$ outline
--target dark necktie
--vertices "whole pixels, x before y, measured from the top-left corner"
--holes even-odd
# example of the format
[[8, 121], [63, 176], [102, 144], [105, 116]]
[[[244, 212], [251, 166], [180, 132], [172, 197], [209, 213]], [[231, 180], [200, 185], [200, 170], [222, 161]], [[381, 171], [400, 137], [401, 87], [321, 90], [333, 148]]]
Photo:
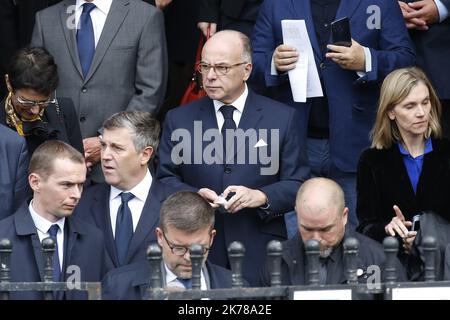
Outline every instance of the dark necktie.
[[327, 284], [327, 264], [328, 258], [319, 258], [319, 284], [323, 285]]
[[128, 247], [132, 237], [133, 233], [133, 224], [131, 211], [127, 203], [135, 196], [131, 193], [123, 193], [123, 191], [120, 195], [122, 202], [119, 208], [116, 221], [115, 234], [115, 240], [116, 248], [120, 265], [125, 264], [126, 254], [127, 256]]
[[53, 258], [53, 280], [54, 282], [58, 282], [60, 281], [61, 273], [60, 263], [59, 259], [58, 248], [57, 235], [59, 228], [58, 224], [54, 224], [49, 228], [48, 232], [51, 238], [54, 240], [55, 244], [55, 252]]
[[82, 12], [79, 23], [79, 28], [77, 32], [77, 44], [81, 67], [82, 67], [83, 76], [86, 77], [90, 67], [95, 51], [95, 42], [93, 26], [91, 18], [90, 13], [94, 8], [96, 8], [95, 4], [89, 3], [84, 3]]
[[190, 279], [185, 279], [177, 278], [178, 281], [183, 284], [183, 286], [187, 289], [192, 289], [192, 279], [188, 278]]
[[223, 150], [224, 160], [228, 159], [227, 152], [225, 151], [230, 150], [231, 153], [233, 151], [232, 146], [233, 142], [232, 140], [228, 141], [227, 142], [226, 133], [227, 129], [232, 130], [236, 130], [236, 125], [233, 119], [233, 114], [235, 110], [235, 107], [231, 105], [223, 105], [219, 109], [223, 115], [224, 118], [224, 122], [221, 131], [223, 139]]

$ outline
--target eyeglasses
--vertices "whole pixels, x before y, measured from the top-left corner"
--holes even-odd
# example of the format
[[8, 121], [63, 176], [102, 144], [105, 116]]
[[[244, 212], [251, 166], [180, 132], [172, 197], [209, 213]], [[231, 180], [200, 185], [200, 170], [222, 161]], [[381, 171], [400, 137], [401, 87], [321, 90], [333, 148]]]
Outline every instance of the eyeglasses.
[[214, 72], [219, 75], [225, 75], [229, 72], [231, 68], [245, 64], [247, 64], [247, 62], [243, 62], [234, 64], [230, 65], [226, 64], [213, 65], [205, 63], [200, 63], [197, 68], [198, 72], [199, 72], [204, 75], [208, 74], [211, 68], [213, 68]]
[[47, 105], [56, 103], [56, 98], [49, 99], [45, 101], [38, 101], [26, 100], [17, 96], [15, 97], [17, 101], [17, 102], [23, 106], [24, 107], [28, 107], [30, 108], [34, 106], [43, 107], [47, 106]]
[[[174, 245], [170, 243], [163, 232], [163, 233], [162, 233], [165, 240], [171, 250], [172, 253], [178, 256], [184, 256], [189, 250], [189, 248], [184, 246], [182, 246]], [[202, 255], [204, 255], [209, 251], [210, 247], [204, 246], [202, 244]]]

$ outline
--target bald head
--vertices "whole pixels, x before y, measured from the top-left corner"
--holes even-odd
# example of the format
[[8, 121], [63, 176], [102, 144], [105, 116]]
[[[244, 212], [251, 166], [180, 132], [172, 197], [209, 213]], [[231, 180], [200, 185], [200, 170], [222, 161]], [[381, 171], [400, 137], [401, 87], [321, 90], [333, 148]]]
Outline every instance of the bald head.
[[316, 215], [319, 215], [325, 212], [334, 211], [340, 212], [342, 213], [345, 206], [345, 200], [344, 193], [339, 185], [332, 180], [324, 178], [312, 178], [303, 183], [297, 194], [296, 201], [296, 208], [301, 208], [303, 212]]
[[299, 229], [301, 237], [305, 241], [312, 239], [319, 241], [320, 249], [320, 254], [323, 258], [329, 256], [334, 249], [339, 245], [344, 237], [348, 214], [348, 208], [345, 207], [344, 194], [342, 190], [338, 184], [330, 179], [322, 178], [313, 178], [304, 182], [299, 191], [298, 191], [295, 208], [297, 213]]
[[205, 47], [218, 46], [227, 48], [227, 52], [233, 52], [239, 56], [244, 61], [251, 63], [252, 59], [251, 54], [252, 49], [251, 48], [250, 39], [244, 34], [238, 31], [232, 30], [224, 30], [216, 33], [206, 42]]

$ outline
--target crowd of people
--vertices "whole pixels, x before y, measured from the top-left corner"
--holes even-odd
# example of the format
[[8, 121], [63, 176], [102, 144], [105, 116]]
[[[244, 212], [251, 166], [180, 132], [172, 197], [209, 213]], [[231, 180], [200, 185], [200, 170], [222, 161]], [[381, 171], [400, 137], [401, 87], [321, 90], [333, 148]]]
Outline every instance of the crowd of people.
[[[69, 265], [80, 266], [82, 281], [101, 281], [104, 299], [145, 299], [151, 276], [145, 252], [150, 244], [157, 243], [163, 251], [163, 285], [189, 288], [192, 269], [188, 247], [194, 243], [202, 245], [204, 258], [201, 276], [201, 289], [232, 287], [228, 245], [237, 240], [246, 248], [242, 271], [247, 286], [270, 286], [265, 260], [266, 245], [272, 240], [283, 241], [281, 280], [286, 285], [306, 285], [305, 242], [314, 238], [320, 245], [320, 284], [346, 283], [343, 260], [343, 241], [351, 236], [361, 243], [357, 266], [364, 271], [371, 265], [384, 266], [385, 256], [380, 242], [390, 235], [399, 239], [397, 281], [423, 280], [422, 239], [430, 234], [438, 238], [440, 262], [437, 271], [438, 280], [450, 278], [446, 265], [450, 215], [450, 143], [447, 139], [450, 117], [450, 82], [447, 77], [450, 42], [444, 40], [450, 33], [449, 0], [396, 1], [392, 0], [237, 0], [94, 0], [22, 1], [5, 0], [0, 3], [0, 29], [12, 31], [3, 35], [0, 65], [4, 78], [3, 99], [0, 106], [0, 237], [12, 241], [11, 281], [43, 282], [44, 270], [40, 241], [50, 236], [56, 243], [53, 270], [53, 281], [67, 281]], [[283, 40], [282, 20], [304, 20], [312, 52], [308, 58], [318, 73], [322, 94], [299, 103], [293, 99], [291, 77], [305, 52]], [[331, 22], [348, 17], [352, 37], [350, 48], [331, 43]], [[205, 97], [181, 106], [177, 106], [194, 70], [200, 74]], [[86, 299], [84, 292], [54, 292], [54, 299]], [[42, 292], [13, 292], [11, 299], [43, 299]], [[209, 35], [198, 62], [194, 59], [199, 37]], [[413, 219], [421, 219], [420, 229], [413, 228]]]

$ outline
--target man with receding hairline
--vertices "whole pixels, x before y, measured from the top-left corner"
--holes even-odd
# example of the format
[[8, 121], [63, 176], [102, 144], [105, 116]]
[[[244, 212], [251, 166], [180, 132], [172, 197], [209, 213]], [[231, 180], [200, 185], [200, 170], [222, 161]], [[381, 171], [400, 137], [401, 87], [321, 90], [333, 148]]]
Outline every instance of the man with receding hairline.
[[[249, 39], [241, 32], [226, 30], [217, 33], [208, 40], [203, 48], [200, 69], [207, 96], [188, 105], [171, 110], [166, 116], [161, 143], [158, 176], [162, 181], [172, 186], [197, 192], [217, 209], [221, 203], [224, 209], [216, 213], [216, 227], [218, 234], [210, 253], [211, 262], [230, 268], [226, 249], [234, 241], [240, 241], [247, 248], [243, 264], [243, 274], [252, 285], [257, 283], [258, 278], [255, 271], [263, 262], [267, 242], [276, 239], [284, 241], [287, 237], [283, 214], [292, 210], [296, 192], [302, 182], [308, 178], [309, 170], [306, 164], [305, 141], [300, 137], [298, 128], [299, 116], [294, 109], [255, 93], [245, 84], [252, 70], [251, 47]], [[182, 132], [189, 136], [189, 143], [176, 138]], [[177, 149], [182, 143], [186, 145], [179, 160]], [[270, 161], [269, 165], [264, 158], [264, 153]], [[200, 133], [202, 141], [196, 140]], [[269, 166], [273, 170], [266, 172]], [[253, 153], [254, 161], [250, 160]]]
[[[365, 272], [369, 266], [375, 265], [383, 269], [385, 258], [384, 252], [380, 244], [365, 236], [354, 231], [347, 227], [348, 209], [345, 205], [344, 193], [340, 186], [332, 180], [325, 178], [312, 178], [303, 183], [297, 194], [295, 209], [297, 213], [299, 233], [293, 238], [283, 243], [282, 267], [282, 284], [287, 285], [307, 285], [307, 264], [304, 244], [309, 240], [318, 240], [320, 249], [319, 283], [323, 285], [328, 284], [346, 284], [346, 275], [343, 254], [343, 244], [346, 238], [356, 238], [359, 242], [359, 254], [357, 258], [358, 278], [359, 283], [366, 281], [369, 275]], [[267, 265], [261, 275], [261, 284], [265, 286], [271, 285]], [[401, 263], [397, 260], [397, 281], [406, 279]]]
[[[77, 217], [73, 217], [72, 213], [80, 198], [86, 177], [86, 167], [83, 155], [78, 151], [66, 143], [56, 140], [50, 140], [40, 145], [33, 154], [30, 161], [28, 181], [33, 193], [31, 201], [26, 202], [11, 216], [0, 222], [0, 239], [6, 238], [10, 240], [13, 248], [11, 256], [11, 282], [44, 282], [44, 260], [41, 248], [41, 243], [45, 238], [50, 237], [56, 242], [56, 249], [53, 259], [53, 282], [63, 282], [73, 275], [74, 266], [79, 270], [78, 279], [82, 281], [94, 282], [100, 281], [106, 271], [105, 260], [105, 250], [103, 238], [99, 230], [81, 221]], [[29, 291], [16, 291], [10, 293], [10, 299], [26, 299], [39, 300], [44, 298], [43, 292]], [[54, 299], [87, 299], [87, 292], [70, 290], [64, 292], [58, 291], [54, 293]]]

